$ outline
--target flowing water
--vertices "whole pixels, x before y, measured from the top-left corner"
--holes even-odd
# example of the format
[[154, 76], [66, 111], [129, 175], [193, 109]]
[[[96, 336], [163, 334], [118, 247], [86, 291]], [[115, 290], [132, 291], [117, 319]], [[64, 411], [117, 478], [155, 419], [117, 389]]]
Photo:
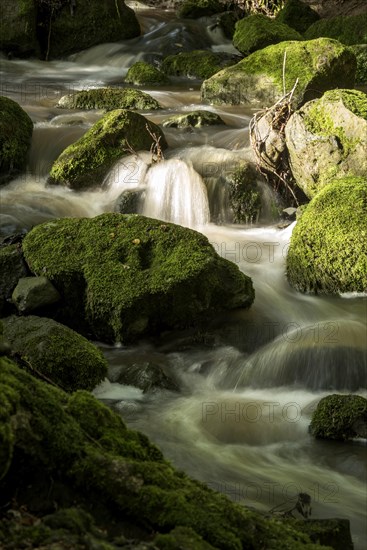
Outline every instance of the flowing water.
[[351, 520], [355, 549], [364, 548], [367, 540], [365, 525], [366, 493], [366, 441], [358, 440], [346, 444], [313, 440], [308, 433], [310, 417], [320, 397], [335, 392], [366, 395], [367, 296], [353, 294], [340, 297], [318, 297], [302, 295], [290, 288], [285, 277], [285, 258], [293, 225], [279, 230], [274, 219], [272, 193], [264, 187], [262, 215], [257, 226], [233, 226], [222, 181], [242, 161], [251, 158], [248, 143], [248, 124], [253, 111], [240, 107], [216, 108], [200, 105], [199, 82], [180, 78], [167, 88], [146, 90], [161, 102], [164, 110], [143, 114], [158, 123], [171, 114], [182, 113], [201, 107], [221, 114], [227, 125], [186, 132], [169, 128], [165, 132], [169, 146], [163, 162], [152, 166], [150, 153], [126, 156], [114, 167], [98, 189], [80, 194], [70, 190], [46, 185], [47, 176], [53, 161], [67, 145], [76, 141], [103, 113], [58, 110], [55, 105], [61, 96], [74, 90], [107, 85], [122, 85], [128, 66], [140, 59], [158, 62], [170, 44], [171, 50], [210, 47], [214, 50], [232, 51], [232, 47], [212, 26], [212, 20], [182, 22], [175, 20], [171, 13], [150, 10], [139, 14], [145, 35], [120, 44], [105, 44], [77, 54], [66, 60], [47, 63], [34, 60], [1, 60], [1, 93], [18, 101], [32, 117], [35, 127], [27, 172], [1, 189], [1, 236], [29, 229], [36, 224], [55, 217], [96, 215], [114, 210], [123, 191], [139, 191], [139, 213], [195, 228], [206, 234], [218, 253], [236, 264], [253, 279], [257, 299], [250, 310], [231, 312], [214, 319], [205, 331], [167, 334], [157, 341], [147, 340], [133, 347], [102, 347], [114, 372], [128, 361], [140, 364], [149, 362], [163, 366], [180, 387], [180, 393], [165, 391], [145, 395], [138, 389], [106, 380], [94, 393], [119, 410], [129, 425], [148, 434], [175, 465], [240, 503], [266, 511], [271, 509], [284, 510], [294, 506], [298, 493], [307, 491], [312, 499], [312, 517], [345, 517]]

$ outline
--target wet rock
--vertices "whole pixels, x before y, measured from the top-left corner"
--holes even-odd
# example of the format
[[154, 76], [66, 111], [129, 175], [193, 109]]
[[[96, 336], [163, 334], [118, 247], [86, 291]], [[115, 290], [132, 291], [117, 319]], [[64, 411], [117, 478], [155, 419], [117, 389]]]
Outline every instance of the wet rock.
[[311, 434], [317, 438], [337, 440], [346, 440], [357, 437], [366, 437], [367, 429], [367, 399], [361, 396], [355, 395], [343, 395], [333, 394], [321, 399], [312, 417], [310, 428]]
[[284, 96], [283, 70], [284, 56], [286, 51], [285, 89], [287, 93], [292, 89], [298, 78], [298, 84], [293, 97], [296, 106], [321, 95], [324, 91], [338, 87], [345, 88], [352, 88], [354, 84], [356, 65], [355, 55], [337, 41], [325, 38], [321, 38], [317, 40], [282, 42], [257, 51], [253, 53], [235, 65], [222, 70], [204, 82], [201, 88], [201, 95], [204, 102], [214, 104], [252, 104], [268, 107], [273, 105]]
[[47, 278], [42, 276], [40, 277], [32, 277], [20, 278], [12, 294], [12, 300], [21, 314], [27, 314], [40, 308], [54, 304], [60, 300], [61, 296], [57, 290]]
[[16, 102], [6, 97], [0, 96], [0, 184], [5, 183], [20, 173], [25, 167], [30, 146], [33, 129], [33, 123], [29, 116]]
[[129, 189], [122, 192], [120, 196], [117, 200], [115, 207], [115, 211], [124, 214], [133, 214], [138, 213], [142, 200], [142, 198], [146, 190], [137, 188], [135, 189]]
[[222, 53], [216, 53], [206, 50], [194, 50], [189, 52], [183, 52], [165, 57], [162, 63], [162, 71], [170, 76], [183, 76], [191, 78], [205, 79], [210, 77], [225, 67], [233, 65], [239, 59], [234, 56]]
[[125, 78], [125, 82], [136, 85], [164, 85], [170, 83], [169, 79], [166, 75], [153, 65], [144, 61], [140, 61], [133, 64], [129, 69], [127, 73]]
[[221, 117], [215, 113], [205, 110], [198, 110], [178, 115], [172, 116], [162, 122], [162, 127], [171, 127], [176, 128], [187, 129], [213, 125], [221, 125], [225, 124]]
[[106, 342], [127, 341], [142, 334], [169, 328], [188, 326], [221, 310], [250, 306], [254, 298], [251, 279], [240, 272], [236, 265], [219, 257], [215, 252], [206, 237], [190, 229], [137, 215], [102, 214], [96, 218], [62, 219], [39, 225], [28, 234], [23, 242], [23, 249], [27, 263], [35, 274], [41, 274], [46, 268], [47, 276], [57, 287], [64, 299], [57, 313], [64, 322], [78, 328], [84, 323], [96, 338]]
[[310, 199], [334, 178], [342, 178], [346, 176], [367, 176], [367, 95], [361, 91], [353, 90], [337, 90], [327, 91], [321, 98], [307, 103], [298, 111], [293, 114], [286, 125], [285, 134], [291, 169], [297, 184]]
[[12, 244], [4, 247], [0, 247], [0, 314], [3, 315], [11, 310], [11, 305], [10, 305], [12, 293], [20, 278], [25, 277], [30, 274], [24, 260], [21, 248], [16, 244]]
[[125, 109], [154, 110], [160, 108], [159, 103], [150, 95], [142, 91], [129, 88], [113, 88], [101, 88], [81, 91], [63, 96], [59, 101], [57, 106], [61, 108], [85, 110], [104, 109], [108, 111], [116, 109]]
[[91, 390], [104, 379], [107, 373], [107, 362], [100, 351], [91, 343], [82, 336], [65, 326], [50, 319], [33, 316], [21, 317], [12, 316], [2, 319], [4, 337], [9, 343], [13, 352], [26, 360], [26, 365], [32, 373], [43, 375], [48, 379], [68, 391], [74, 391], [78, 389], [84, 389]]
[[197, 18], [205, 16], [209, 16], [219, 12], [223, 10], [221, 3], [217, 0], [184, 0], [184, 1], [178, 11], [178, 16], [182, 18]]
[[143, 390], [143, 393], [150, 393], [163, 389], [171, 391], [178, 391], [178, 386], [172, 377], [167, 374], [168, 369], [163, 367], [160, 365], [150, 361], [140, 361], [124, 365], [119, 372], [118, 375], [114, 375], [113, 380], [121, 384], [130, 385], [134, 386]]

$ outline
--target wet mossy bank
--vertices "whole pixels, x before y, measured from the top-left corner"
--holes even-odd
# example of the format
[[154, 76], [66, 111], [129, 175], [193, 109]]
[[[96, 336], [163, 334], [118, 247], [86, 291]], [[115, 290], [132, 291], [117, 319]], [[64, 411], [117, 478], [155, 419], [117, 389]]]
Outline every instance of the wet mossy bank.
[[[303, 532], [303, 523], [270, 519], [231, 502], [228, 498], [175, 470], [164, 458], [159, 450], [141, 433], [127, 429], [121, 418], [85, 391], [78, 391], [71, 396], [32, 377], [6, 358], [0, 357], [0, 505], [2, 512], [0, 520], [0, 543], [5, 550], [17, 548], [26, 540], [29, 548], [53, 548], [42, 544], [69, 540], [69, 545], [61, 548], [93, 548], [91, 540], [96, 539], [102, 544], [98, 548], [124, 548], [124, 535], [152, 544], [151, 548], [180, 549], [179, 540], [187, 539], [184, 548], [208, 550], [212, 548], [220, 550], [263, 549], [296, 550], [300, 549], [319, 550], [326, 547], [318, 545], [319, 535], [310, 537]], [[10, 513], [12, 507], [17, 507], [22, 511]], [[96, 530], [93, 519], [104, 532]], [[26, 511], [29, 521], [21, 521]]]

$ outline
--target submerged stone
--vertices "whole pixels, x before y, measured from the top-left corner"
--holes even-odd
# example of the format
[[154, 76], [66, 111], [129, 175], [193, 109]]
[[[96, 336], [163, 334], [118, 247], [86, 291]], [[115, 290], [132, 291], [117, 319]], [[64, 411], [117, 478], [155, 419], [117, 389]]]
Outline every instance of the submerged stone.
[[367, 399], [358, 395], [344, 395], [335, 394], [324, 397], [320, 400], [314, 413], [313, 414], [310, 429], [311, 434], [317, 438], [336, 440], [346, 440], [357, 437], [367, 438]]
[[65, 323], [78, 327], [83, 324], [98, 339], [109, 342], [127, 341], [135, 336], [168, 328], [189, 326], [208, 316], [223, 310], [250, 306], [254, 298], [251, 279], [239, 271], [238, 266], [218, 256], [206, 237], [195, 231], [186, 228], [137, 215], [115, 214], [102, 214], [96, 218], [68, 219], [56, 220], [37, 226], [26, 236], [23, 245], [26, 260], [34, 274], [40, 274], [46, 268], [48, 278], [54, 283], [62, 296], [59, 314]]
[[59, 101], [57, 106], [61, 108], [85, 110], [104, 109], [108, 111], [116, 109], [127, 109], [154, 110], [160, 108], [159, 103], [150, 95], [142, 91], [129, 88], [100, 88], [88, 90], [84, 90], [63, 96]]
[[[299, 80], [293, 97], [293, 104], [299, 105], [322, 94], [326, 90], [339, 87], [346, 88], [352, 88], [354, 84], [356, 65], [355, 55], [346, 47], [334, 40], [323, 38], [315, 40], [282, 42], [257, 51], [253, 53], [235, 65], [222, 70], [204, 82], [201, 89], [202, 100], [207, 103], [218, 104], [254, 104], [266, 107], [271, 106], [284, 96], [284, 91], [289, 92]], [[283, 80], [283, 66], [285, 61], [285, 68]]]

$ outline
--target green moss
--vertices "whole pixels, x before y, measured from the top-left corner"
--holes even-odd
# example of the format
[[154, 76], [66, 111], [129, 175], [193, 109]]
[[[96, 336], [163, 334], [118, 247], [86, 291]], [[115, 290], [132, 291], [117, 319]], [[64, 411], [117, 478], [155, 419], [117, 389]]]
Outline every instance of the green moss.
[[355, 79], [357, 84], [367, 84], [367, 44], [361, 44], [359, 45], [355, 45], [350, 47], [352, 51], [356, 57], [357, 64], [356, 75]]
[[169, 83], [169, 80], [166, 75], [159, 70], [153, 65], [144, 61], [140, 61], [133, 64], [129, 69], [125, 78], [125, 82], [137, 85], [163, 85]]
[[201, 79], [205, 79], [210, 77], [222, 69], [223, 67], [233, 65], [234, 62], [229, 55], [203, 50], [195, 50], [188, 52], [182, 52], [178, 54], [169, 56], [164, 59], [162, 63], [162, 69], [165, 74], [172, 76], [180, 76], [193, 77]]
[[7, 312], [11, 310], [11, 306], [10, 302], [13, 291], [21, 277], [27, 276], [28, 272], [22, 255], [22, 251], [17, 244], [5, 246], [0, 248], [0, 315], [2, 316], [7, 314]]
[[58, 107], [70, 109], [88, 110], [99, 109], [104, 109], [108, 111], [116, 109], [126, 109], [155, 110], [160, 108], [159, 103], [150, 95], [142, 91], [129, 88], [114, 88], [108, 87], [81, 91], [62, 97], [58, 104]]
[[290, 284], [299, 290], [306, 292], [334, 294], [357, 291], [362, 292], [367, 290], [367, 179], [350, 177], [332, 181], [318, 193], [306, 208], [293, 231], [287, 258], [287, 274]]
[[33, 129], [33, 125], [32, 121], [26, 112], [14, 101], [0, 95], [0, 184], [5, 182], [19, 174], [25, 167], [30, 146]]
[[218, 125], [223, 125], [224, 123], [220, 116], [215, 113], [205, 110], [191, 111], [193, 112], [178, 115], [174, 115], [163, 121], [162, 125], [163, 127], [186, 128], [196, 128], [205, 126]]
[[259, 218], [261, 207], [261, 197], [256, 183], [257, 177], [256, 170], [249, 164], [247, 164], [242, 167], [238, 168], [229, 179], [229, 199], [231, 208], [233, 212], [234, 222], [239, 223], [251, 224], [257, 222]]
[[342, 43], [347, 45], [356, 44], [362, 44], [367, 43], [367, 13], [353, 16], [339, 16], [328, 19], [322, 19], [312, 24], [305, 33], [305, 38], [308, 40], [320, 37], [327, 37], [335, 39]]
[[236, 24], [235, 32], [233, 38], [233, 44], [242, 54], [247, 55], [264, 48], [272, 44], [276, 44], [280, 42], [294, 40], [302, 40], [302, 36], [298, 32], [287, 25], [276, 20], [267, 17], [263, 15], [253, 15], [240, 20]]
[[334, 394], [322, 398], [313, 414], [310, 429], [311, 434], [318, 438], [338, 440], [345, 440], [356, 437], [359, 435], [355, 424], [360, 421], [367, 422], [367, 399], [357, 395], [342, 395]]
[[27, 57], [39, 53], [39, 47], [37, 42], [36, 29], [36, 13], [37, 9], [33, 0], [18, 0], [15, 2], [2, 2], [1, 8], [0, 29], [0, 51], [21, 57]]
[[203, 540], [193, 529], [186, 527], [177, 527], [168, 534], [160, 534], [154, 538], [155, 545], [161, 550], [176, 550], [180, 549], [187, 550], [213, 550], [214, 547]]
[[254, 298], [251, 280], [240, 272], [237, 266], [217, 256], [206, 237], [189, 229], [136, 215], [104, 214], [92, 219], [66, 219], [49, 222], [36, 227], [26, 236], [23, 245], [26, 260], [35, 274], [46, 269], [48, 277], [63, 295], [66, 307], [64, 323], [75, 322], [81, 315], [96, 338], [109, 341], [128, 339], [147, 330], [159, 330], [164, 327], [186, 326], [196, 322], [202, 317], [221, 310], [249, 306]]
[[182, 18], [197, 18], [205, 16], [209, 16], [219, 12], [223, 11], [223, 7], [218, 0], [185, 0], [180, 8], [178, 12], [178, 16]]
[[3, 320], [4, 328], [4, 335], [10, 344], [13, 351], [20, 355], [34, 371], [42, 374], [69, 392], [78, 389], [86, 389], [91, 390], [107, 376], [107, 362], [102, 353], [91, 343], [83, 337], [72, 330], [50, 319], [32, 316], [22, 317], [13, 316]]
[[285, 90], [290, 92], [298, 78], [298, 83], [294, 96], [294, 105], [299, 105], [308, 100], [319, 96], [322, 91], [339, 87], [353, 88], [356, 66], [356, 59], [352, 52], [337, 41], [325, 38], [315, 40], [282, 42], [255, 52], [232, 67], [226, 68], [202, 84], [202, 99], [214, 103], [245, 104], [255, 102], [270, 106], [283, 96], [283, 69], [284, 59], [286, 53], [285, 74]]
[[154, 142], [151, 133], [161, 138], [160, 145], [164, 150], [167, 145], [162, 132], [159, 127], [141, 115], [127, 110], [120, 109], [109, 112], [89, 129], [78, 141], [66, 148], [54, 163], [50, 173], [50, 183], [59, 184], [80, 190], [95, 186], [100, 185], [104, 177], [115, 162], [124, 155], [131, 154], [131, 148], [136, 151], [149, 150]]
[[311, 25], [320, 19], [320, 16], [306, 4], [305, 4], [300, 0], [287, 0], [284, 7], [280, 10], [276, 16], [276, 20], [287, 25], [300, 33], [304, 33]]

